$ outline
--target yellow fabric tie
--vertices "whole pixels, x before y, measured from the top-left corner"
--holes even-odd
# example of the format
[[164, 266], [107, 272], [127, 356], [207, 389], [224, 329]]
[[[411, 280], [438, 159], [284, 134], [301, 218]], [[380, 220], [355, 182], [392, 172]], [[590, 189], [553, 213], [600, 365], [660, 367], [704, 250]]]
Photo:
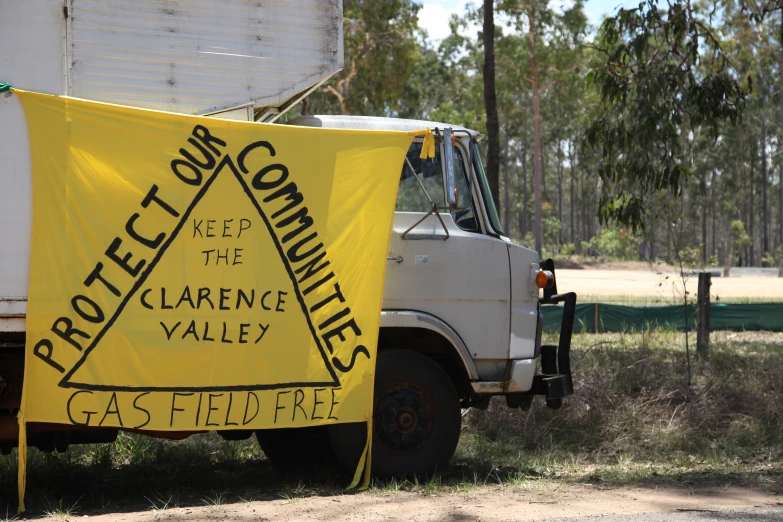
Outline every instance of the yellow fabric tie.
[[367, 489], [369, 485], [371, 472], [372, 427], [373, 422], [371, 415], [367, 422], [367, 440], [358, 464], [352, 481], [348, 488], [351, 489], [358, 486], [358, 490], [361, 491]]
[[434, 158], [436, 154], [435, 144], [435, 140], [431, 128], [427, 128], [426, 130], [421, 152], [420, 157], [422, 159]]
[[23, 407], [18, 414], [19, 431], [18, 444], [18, 513], [23, 513], [25, 510], [24, 500], [26, 484], [27, 445], [26, 436], [26, 423]]

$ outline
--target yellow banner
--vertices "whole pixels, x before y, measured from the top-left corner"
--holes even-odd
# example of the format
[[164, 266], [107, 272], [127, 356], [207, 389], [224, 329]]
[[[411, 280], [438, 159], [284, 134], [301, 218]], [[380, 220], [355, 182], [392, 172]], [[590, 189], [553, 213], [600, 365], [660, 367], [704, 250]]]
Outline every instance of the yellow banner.
[[33, 169], [33, 223], [27, 327], [27, 352], [22, 416], [28, 421], [152, 430], [256, 429], [370, 420], [375, 359], [387, 251], [400, 168], [413, 135], [408, 133], [331, 130], [240, 122], [143, 110], [15, 90], [27, 113]]

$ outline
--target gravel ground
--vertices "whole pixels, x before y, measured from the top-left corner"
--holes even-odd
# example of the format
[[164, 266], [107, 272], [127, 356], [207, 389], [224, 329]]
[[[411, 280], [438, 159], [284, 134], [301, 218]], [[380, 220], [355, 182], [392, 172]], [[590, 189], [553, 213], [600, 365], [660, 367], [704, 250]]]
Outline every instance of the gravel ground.
[[590, 522], [594, 521], [607, 522], [736, 522], [783, 522], [783, 506], [776, 507], [758, 507], [735, 510], [703, 510], [681, 511], [662, 513], [645, 513], [630, 515], [602, 515], [572, 518], [564, 518], [548, 519], [554, 522]]

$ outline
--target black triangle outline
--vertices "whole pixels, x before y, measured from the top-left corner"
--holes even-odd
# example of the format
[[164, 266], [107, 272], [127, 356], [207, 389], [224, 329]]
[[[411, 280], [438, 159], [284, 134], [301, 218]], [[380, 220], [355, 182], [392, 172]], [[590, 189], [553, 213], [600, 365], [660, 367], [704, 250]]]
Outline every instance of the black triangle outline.
[[[293, 270], [286, 256], [272, 224], [255, 198], [230, 157], [226, 155], [220, 162], [213, 173], [201, 188], [183, 214], [181, 219], [142, 274], [124, 298], [112, 316], [87, 347], [79, 360], [59, 382], [58, 386], [64, 388], [72, 388], [93, 391], [131, 391], [145, 392], [172, 391], [195, 392], [218, 391], [250, 391], [313, 387], [336, 387], [341, 385], [324, 349], [313, 324]], [[188, 220], [191, 213], [225, 166], [228, 166], [264, 222], [293, 285], [297, 300], [301, 307], [312, 336], [315, 341], [326, 367], [333, 379], [332, 381], [318, 382], [297, 382], [273, 384], [222, 386], [195, 386], [171, 387], [107, 385], [70, 382], [73, 375], [82, 365], [106, 333], [111, 328], [130, 300], [141, 287]]]

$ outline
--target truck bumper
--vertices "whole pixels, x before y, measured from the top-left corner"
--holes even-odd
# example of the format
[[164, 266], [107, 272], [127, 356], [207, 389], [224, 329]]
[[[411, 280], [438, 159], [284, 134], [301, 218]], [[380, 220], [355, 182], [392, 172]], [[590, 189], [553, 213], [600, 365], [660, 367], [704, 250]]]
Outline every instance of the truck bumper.
[[500, 381], [476, 381], [471, 383], [472, 388], [475, 393], [479, 395], [497, 395], [526, 392], [530, 391], [532, 382], [534, 382], [536, 369], [536, 359], [522, 359], [518, 360], [512, 360], [508, 380]]
[[[555, 305], [563, 303], [563, 311], [558, 345], [541, 345], [541, 374], [534, 376], [533, 384], [529, 393], [535, 395], [545, 395], [548, 407], [558, 409], [562, 404], [562, 398], [573, 393], [573, 384], [571, 372], [570, 353], [577, 295], [573, 292], [557, 294], [556, 278], [552, 288], [544, 290], [544, 297], [540, 299], [540, 305]], [[555, 273], [554, 262], [550, 258], [541, 263], [541, 268]]]

